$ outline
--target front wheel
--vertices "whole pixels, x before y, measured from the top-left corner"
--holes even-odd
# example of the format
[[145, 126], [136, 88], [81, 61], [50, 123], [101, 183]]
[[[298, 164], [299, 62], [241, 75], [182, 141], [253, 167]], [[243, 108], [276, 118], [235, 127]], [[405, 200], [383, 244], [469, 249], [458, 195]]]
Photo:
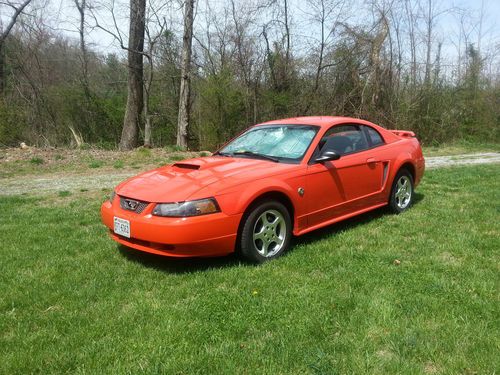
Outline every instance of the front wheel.
[[391, 210], [395, 213], [400, 213], [408, 209], [413, 201], [414, 191], [414, 184], [412, 176], [407, 170], [403, 169], [404, 170], [399, 171], [395, 178], [393, 183], [389, 205]]
[[243, 226], [240, 238], [240, 246], [241, 254], [248, 260], [252, 262], [261, 263], [279, 256], [288, 248], [291, 236], [291, 220], [290, 215], [286, 207], [282, 204], [276, 201], [264, 202], [254, 207], [246, 217]]

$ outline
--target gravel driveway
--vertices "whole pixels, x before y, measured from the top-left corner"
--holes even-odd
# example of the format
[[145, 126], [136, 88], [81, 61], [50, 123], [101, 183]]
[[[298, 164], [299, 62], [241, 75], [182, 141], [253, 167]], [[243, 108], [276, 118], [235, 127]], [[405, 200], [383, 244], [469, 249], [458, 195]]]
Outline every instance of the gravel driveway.
[[[111, 189], [121, 181], [138, 173], [138, 171], [120, 172], [108, 171], [104, 173], [84, 174], [49, 174], [41, 176], [33, 175], [6, 178], [0, 179], [0, 195], [16, 195], [26, 193], [45, 193], [63, 191], [72, 191], [84, 189], [91, 190], [97, 190], [105, 188]], [[426, 168], [430, 169], [458, 165], [500, 163], [500, 153], [488, 152], [490, 153], [480, 153], [448, 156], [426, 157]]]

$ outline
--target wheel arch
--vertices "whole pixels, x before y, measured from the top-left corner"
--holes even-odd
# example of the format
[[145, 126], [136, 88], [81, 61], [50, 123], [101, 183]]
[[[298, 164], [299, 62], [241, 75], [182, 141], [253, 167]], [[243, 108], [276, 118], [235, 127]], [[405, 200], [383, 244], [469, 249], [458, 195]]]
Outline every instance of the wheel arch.
[[258, 204], [264, 201], [271, 200], [275, 200], [283, 204], [287, 209], [290, 215], [292, 222], [292, 226], [294, 222], [294, 218], [295, 208], [289, 196], [285, 193], [281, 191], [276, 190], [272, 190], [260, 194], [253, 199], [247, 206], [244, 211], [244, 215], [243, 216], [247, 215], [250, 210]]
[[239, 253], [240, 240], [243, 227], [246, 219], [252, 210], [259, 204], [266, 201], [273, 200], [277, 201], [285, 206], [288, 211], [290, 215], [292, 230], [292, 232], [294, 227], [295, 221], [295, 208], [291, 199], [287, 194], [282, 191], [278, 190], [270, 190], [265, 192], [262, 192], [254, 197], [249, 202], [246, 206], [244, 210], [238, 226], [237, 238], [236, 242], [235, 251]]
[[397, 171], [394, 177], [395, 178], [396, 176], [401, 170], [406, 169], [411, 175], [413, 179], [414, 182], [416, 178], [416, 169], [414, 165], [411, 161], [407, 161], [403, 163], [402, 163], [397, 170]]
[[411, 174], [413, 181], [415, 181], [416, 173], [416, 168], [414, 164], [412, 163], [411, 159], [406, 159], [396, 164], [398, 167], [393, 169], [392, 176], [390, 176], [388, 181], [387, 188], [388, 188], [387, 193], [388, 194], [386, 198], [388, 202], [391, 198], [393, 187], [395, 180], [398, 175], [402, 170], [406, 170]]
[[402, 152], [395, 158], [392, 170], [392, 176], [390, 176], [390, 180], [391, 184], [396, 177], [399, 172], [403, 169], [407, 169], [412, 176], [413, 179], [415, 180], [417, 168], [411, 154], [408, 152]]

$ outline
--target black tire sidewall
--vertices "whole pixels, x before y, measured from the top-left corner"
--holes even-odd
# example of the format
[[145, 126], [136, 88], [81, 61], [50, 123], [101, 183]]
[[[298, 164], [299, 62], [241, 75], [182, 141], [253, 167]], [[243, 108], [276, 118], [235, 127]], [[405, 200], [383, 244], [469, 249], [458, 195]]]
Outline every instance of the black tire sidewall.
[[[389, 205], [391, 211], [397, 214], [401, 213], [405, 211], [410, 208], [413, 203], [414, 197], [414, 183], [412, 175], [408, 170], [402, 168], [397, 174], [393, 181], [391, 189], [391, 193]], [[402, 176], [406, 176], [409, 178], [411, 186], [411, 195], [409, 204], [405, 208], [401, 209], [396, 202], [396, 197], [397, 183]]]
[[[292, 233], [290, 212], [288, 210], [282, 203], [275, 201], [268, 201], [266, 202], [262, 202], [255, 205], [249, 210], [247, 215], [244, 216], [240, 239], [240, 252], [243, 257], [253, 263], [261, 263], [278, 257], [286, 251], [290, 243]], [[259, 216], [264, 212], [271, 209], [279, 211], [283, 215], [286, 225], [286, 236], [284, 244], [280, 251], [271, 257], [264, 257], [258, 253], [253, 244], [253, 231], [255, 223]]]

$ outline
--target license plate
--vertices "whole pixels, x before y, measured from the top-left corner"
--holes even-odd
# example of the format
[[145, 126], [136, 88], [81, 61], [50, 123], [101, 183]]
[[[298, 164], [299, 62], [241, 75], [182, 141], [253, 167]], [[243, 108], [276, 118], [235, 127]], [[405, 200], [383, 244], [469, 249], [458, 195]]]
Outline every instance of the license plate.
[[127, 220], [121, 218], [115, 217], [114, 218], [114, 232], [117, 234], [125, 237], [130, 238], [130, 222]]

